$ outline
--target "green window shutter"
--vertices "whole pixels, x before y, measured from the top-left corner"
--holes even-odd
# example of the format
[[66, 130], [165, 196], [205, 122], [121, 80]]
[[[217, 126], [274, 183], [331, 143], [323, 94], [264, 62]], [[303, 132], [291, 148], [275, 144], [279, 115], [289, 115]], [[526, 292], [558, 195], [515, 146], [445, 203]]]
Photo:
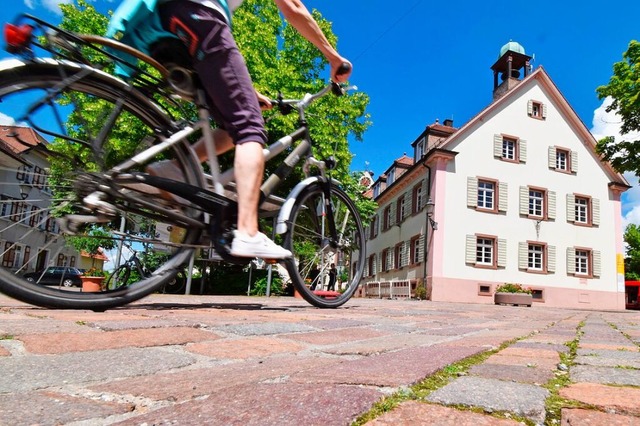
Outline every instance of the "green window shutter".
[[547, 117], [547, 106], [548, 105], [544, 104], [542, 106], [542, 117], [546, 119]]
[[502, 158], [502, 148], [503, 139], [502, 135], [498, 134], [494, 134], [494, 157], [501, 158]]
[[467, 207], [477, 207], [478, 193], [478, 181], [476, 177], [467, 177]]
[[556, 169], [556, 147], [554, 146], [549, 146], [548, 151], [548, 167], [552, 169]]
[[577, 173], [578, 171], [578, 152], [576, 151], [571, 151], [570, 155], [571, 167], [571, 172], [573, 173]]
[[601, 275], [601, 252], [593, 249], [592, 254], [593, 269], [593, 273], [592, 275], [599, 278]]
[[519, 209], [519, 213], [522, 215], [528, 215], [529, 211], [529, 188], [526, 186], [521, 186], [519, 192], [520, 204]]
[[465, 263], [476, 264], [476, 249], [477, 239], [475, 235], [466, 235], [465, 259]]
[[527, 141], [520, 138], [519, 143], [519, 162], [524, 163], [526, 163], [527, 157]]
[[497, 266], [500, 267], [506, 267], [507, 259], [507, 240], [505, 239], [498, 239], [497, 250], [498, 251], [497, 256]]
[[547, 215], [548, 219], [555, 219], [556, 217], [556, 192], [554, 191], [548, 191], [547, 194], [548, 207], [547, 211]]
[[575, 195], [571, 194], [567, 194], [566, 201], [566, 218], [568, 222], [574, 223], [575, 221]]
[[528, 243], [526, 242], [519, 242], [518, 247], [518, 267], [519, 269], [524, 270], [528, 269]]
[[547, 272], [551, 273], [555, 273], [556, 269], [556, 247], [548, 244], [547, 249]]
[[600, 224], [600, 203], [599, 199], [593, 198], [591, 199], [592, 219], [592, 225], [597, 226], [601, 225]]
[[567, 274], [571, 275], [575, 275], [575, 249], [572, 247], [568, 247], [566, 252], [567, 262]]
[[508, 183], [506, 182], [500, 182], [498, 186], [499, 186], [499, 191], [498, 210], [502, 212], [506, 212], [507, 211], [508, 203]]
[[530, 117], [533, 113], [533, 102], [532, 100], [528, 100], [527, 105], [527, 113]]

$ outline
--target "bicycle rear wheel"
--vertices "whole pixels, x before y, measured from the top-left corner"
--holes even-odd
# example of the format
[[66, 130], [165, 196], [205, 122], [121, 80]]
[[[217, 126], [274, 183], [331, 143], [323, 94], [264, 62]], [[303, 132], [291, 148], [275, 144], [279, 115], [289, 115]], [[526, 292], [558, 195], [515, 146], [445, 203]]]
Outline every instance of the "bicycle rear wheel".
[[[187, 227], [179, 218], [196, 218], [201, 214], [192, 206], [185, 206], [177, 216], [172, 202], [162, 201], [157, 189], [143, 184], [131, 184], [131, 173], [144, 171], [145, 165], [123, 163], [160, 140], [172, 126], [171, 118], [162, 107], [135, 88], [101, 71], [80, 65], [48, 59], [35, 59], [31, 61], [9, 60], [0, 63], [0, 137], [12, 151], [8, 160], [0, 166], [6, 179], [2, 184], [6, 191], [0, 203], [0, 256], [3, 260], [0, 270], [0, 291], [19, 300], [42, 307], [103, 310], [125, 304], [152, 293], [176, 275], [179, 266], [188, 260], [202, 231], [198, 226]], [[135, 247], [144, 256], [151, 275], [136, 283], [114, 289], [88, 293], [76, 288], [45, 286], [22, 278], [23, 273], [44, 269], [50, 265], [64, 265], [88, 269], [99, 266], [108, 257], [113, 268], [123, 244]], [[177, 144], [168, 151], [158, 155], [148, 163], [170, 158], [174, 159], [183, 181], [195, 185], [203, 183], [199, 165], [186, 144]], [[97, 212], [82, 202], [86, 195], [108, 191], [99, 201], [114, 209], [107, 214]], [[74, 235], [66, 234], [61, 224], [71, 225]], [[124, 171], [121, 164], [129, 164], [132, 168]], [[112, 172], [117, 165], [119, 173]]]
[[[285, 235], [284, 246], [294, 254], [294, 259], [285, 261], [286, 266], [295, 288], [305, 300], [315, 306], [323, 308], [334, 308], [340, 306], [350, 299], [357, 289], [363, 272], [365, 253], [365, 236], [361, 219], [354, 203], [344, 191], [335, 185], [331, 185], [330, 200], [326, 200], [325, 190], [317, 181], [304, 189], [298, 197], [293, 207], [288, 231]], [[336, 266], [338, 279], [335, 285], [335, 290], [329, 289], [329, 275], [332, 264]], [[332, 238], [331, 229], [335, 227], [337, 238]], [[328, 205], [332, 210], [332, 215], [328, 214]], [[333, 223], [330, 222], [333, 215]]]

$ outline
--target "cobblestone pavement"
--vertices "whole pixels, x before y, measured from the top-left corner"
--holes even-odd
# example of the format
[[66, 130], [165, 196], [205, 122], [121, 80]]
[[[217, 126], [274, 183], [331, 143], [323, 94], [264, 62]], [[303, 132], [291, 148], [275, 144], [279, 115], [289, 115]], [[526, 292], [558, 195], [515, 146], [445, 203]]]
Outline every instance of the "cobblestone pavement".
[[[552, 309], [537, 305], [530, 308], [521, 307], [390, 300], [351, 299], [342, 309], [318, 310], [300, 299], [155, 295], [140, 302], [105, 312], [49, 310], [30, 307], [0, 295], [0, 425], [9, 425], [348, 425], [390, 394], [409, 395], [395, 408], [368, 421], [368, 425], [512, 425], [523, 424], [601, 425], [640, 425], [640, 312], [606, 312]], [[410, 386], [463, 359], [480, 354], [478, 361], [426, 396], [411, 396]], [[555, 414], [548, 409], [555, 404], [564, 407]]]

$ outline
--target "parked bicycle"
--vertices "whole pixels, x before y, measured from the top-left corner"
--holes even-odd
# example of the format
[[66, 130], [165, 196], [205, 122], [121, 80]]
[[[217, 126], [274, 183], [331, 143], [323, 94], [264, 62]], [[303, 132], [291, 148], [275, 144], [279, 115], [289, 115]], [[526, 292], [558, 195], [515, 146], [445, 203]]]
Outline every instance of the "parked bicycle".
[[[144, 264], [138, 255], [138, 251], [130, 245], [123, 243], [123, 247], [130, 251], [131, 255], [127, 260], [116, 268], [109, 276], [106, 281], [105, 286], [105, 290], [113, 290], [131, 285], [139, 281], [144, 278], [151, 276], [151, 272]], [[184, 271], [179, 271], [177, 275], [172, 279], [163, 284], [159, 291], [161, 293], [165, 293], [178, 294], [184, 291], [186, 283], [186, 277]]]
[[[213, 134], [205, 93], [188, 64], [163, 63], [110, 39], [64, 31], [34, 17], [23, 14], [7, 34], [19, 34], [8, 42], [16, 58], [0, 61], [0, 117], [5, 115], [51, 139], [50, 143], [30, 143], [20, 131], [10, 135], [14, 143], [28, 146], [49, 165], [40, 168], [38, 180], [46, 174], [47, 183], [37, 196], [24, 201], [32, 207], [20, 222], [46, 228], [50, 236], [40, 250], [51, 250], [53, 256], [65, 250], [57, 225], [63, 233], [84, 235], [86, 228], [99, 227], [109, 230], [115, 239], [125, 239], [129, 245], [140, 244], [167, 258], [159, 267], [147, 273], [137, 282], [95, 293], [71, 292], [35, 285], [4, 269], [0, 269], [0, 291], [25, 302], [46, 307], [102, 310], [125, 304], [152, 293], [174, 278], [196, 250], [206, 249], [225, 262], [245, 264], [251, 259], [236, 258], [229, 253], [237, 212], [232, 168], [221, 172], [213, 144]], [[364, 270], [365, 240], [362, 222], [353, 201], [329, 173], [336, 163], [332, 158], [317, 159], [312, 156], [312, 141], [305, 115], [306, 108], [326, 94], [344, 95], [346, 88], [332, 82], [313, 94], [307, 94], [301, 99], [277, 99], [272, 102], [283, 113], [298, 113], [299, 128], [264, 149], [266, 162], [283, 153], [287, 156], [261, 186], [260, 215], [273, 221], [276, 238], [295, 255], [283, 262], [295, 287], [305, 300], [318, 307], [339, 307], [355, 293]], [[313, 290], [307, 282], [312, 269], [326, 270], [331, 263], [338, 265], [341, 274], [349, 276], [338, 291]], [[145, 174], [145, 165], [164, 159], [173, 159], [182, 173], [180, 181]], [[284, 199], [273, 195], [281, 183], [301, 163], [305, 176]], [[210, 150], [207, 173], [192, 150], [192, 143], [203, 138]], [[25, 245], [33, 232], [21, 239], [10, 226], [0, 229], [2, 239]], [[137, 70], [127, 82], [109, 73], [116, 63]], [[114, 48], [143, 62], [126, 62], [111, 54]], [[161, 191], [174, 195], [173, 203], [158, 195]]]

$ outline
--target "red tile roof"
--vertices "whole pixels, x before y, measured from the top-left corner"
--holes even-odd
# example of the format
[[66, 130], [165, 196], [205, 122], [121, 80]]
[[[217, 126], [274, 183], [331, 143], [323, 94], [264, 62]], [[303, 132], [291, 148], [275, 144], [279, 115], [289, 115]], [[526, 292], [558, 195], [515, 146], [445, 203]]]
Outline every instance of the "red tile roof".
[[14, 153], [18, 154], [28, 150], [40, 143], [47, 143], [45, 139], [34, 130], [28, 127], [24, 127], [0, 125], [0, 142], [7, 148]]

